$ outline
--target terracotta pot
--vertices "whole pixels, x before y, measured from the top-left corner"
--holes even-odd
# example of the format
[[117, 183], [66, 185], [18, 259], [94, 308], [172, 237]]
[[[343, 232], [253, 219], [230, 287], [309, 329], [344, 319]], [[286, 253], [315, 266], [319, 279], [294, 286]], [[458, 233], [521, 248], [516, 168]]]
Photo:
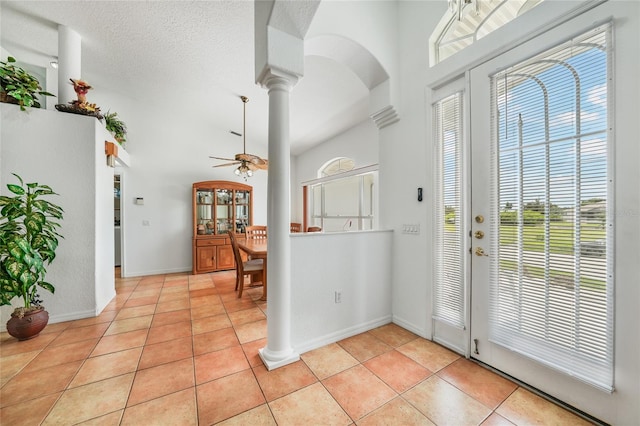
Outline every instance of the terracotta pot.
[[15, 313], [12, 313], [11, 317], [7, 323], [7, 332], [12, 336], [20, 340], [27, 340], [37, 336], [47, 325], [49, 317], [48, 312], [43, 308], [37, 310], [25, 313], [23, 317], [19, 318]]
[[3, 90], [1, 91], [0, 92], [0, 102], [4, 103], [19, 104], [19, 101], [16, 99], [12, 97], [7, 95], [7, 93]]

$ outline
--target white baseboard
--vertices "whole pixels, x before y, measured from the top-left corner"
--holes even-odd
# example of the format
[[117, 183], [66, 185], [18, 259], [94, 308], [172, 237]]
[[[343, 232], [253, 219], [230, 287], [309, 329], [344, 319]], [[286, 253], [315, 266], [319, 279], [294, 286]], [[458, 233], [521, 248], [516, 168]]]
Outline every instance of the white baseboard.
[[294, 351], [300, 354], [319, 348], [370, 330], [387, 324], [391, 323], [391, 314], [383, 317], [337, 331], [311, 340], [298, 343], [294, 345]]
[[431, 334], [426, 329], [419, 327], [414, 324], [403, 319], [393, 314], [392, 321], [393, 323], [415, 334], [428, 340], [431, 340]]
[[154, 275], [171, 274], [176, 273], [184, 273], [186, 272], [191, 273], [193, 268], [189, 265], [188, 269], [182, 268], [177, 268], [163, 269], [148, 271], [128, 271], [130, 270], [125, 271], [121, 269], [122, 278], [127, 278], [147, 276]]
[[97, 306], [95, 312], [95, 316], [97, 316], [101, 314], [102, 312], [111, 301], [115, 298], [117, 294], [114, 289], [113, 293], [112, 293], [110, 298], [101, 306]]

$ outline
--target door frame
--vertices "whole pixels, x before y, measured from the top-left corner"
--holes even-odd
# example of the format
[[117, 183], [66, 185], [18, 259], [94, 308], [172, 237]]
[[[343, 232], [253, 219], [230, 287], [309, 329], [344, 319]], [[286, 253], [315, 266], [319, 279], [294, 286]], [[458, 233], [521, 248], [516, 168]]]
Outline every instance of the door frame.
[[[116, 167], [114, 170], [114, 180], [116, 175], [120, 177], [120, 268], [121, 278], [125, 278], [127, 276], [125, 270], [126, 272], [125, 259], [126, 259], [125, 252], [125, 238], [126, 216], [126, 202], [124, 202], [125, 198], [126, 189], [125, 180], [125, 173], [123, 169]], [[114, 243], [115, 246], [115, 240]]]
[[[639, 55], [624, 55], [624, 51], [618, 51], [621, 40], [627, 50], [635, 45], [633, 39], [638, 30], [633, 28], [639, 17], [622, 16], [633, 6], [619, 2], [586, 1], [572, 7], [568, 3], [566, 13], [551, 15], [549, 11], [557, 10], [550, 5], [540, 4], [540, 13], [555, 17], [543, 19], [535, 23], [525, 23], [516, 37], [504, 42], [497, 41], [490, 50], [485, 47], [477, 49], [482, 53], [461, 52], [446, 66], [437, 66], [430, 72], [425, 95], [427, 112], [431, 110], [432, 98], [431, 92], [463, 74], [466, 70], [481, 65], [521, 44], [536, 38], [539, 52], [558, 44], [563, 38], [548, 37], [555, 28], [571, 21], [580, 22], [582, 27], [575, 30], [575, 35], [608, 21], [613, 17], [622, 19], [614, 30], [615, 46], [613, 76], [617, 79], [612, 88], [615, 99], [615, 117], [611, 117], [619, 128], [615, 131], [618, 137], [628, 141], [633, 140], [638, 123], [631, 118], [637, 114], [638, 102], [630, 100], [623, 101], [619, 95], [621, 84], [637, 88], [637, 81], [632, 72], [632, 59]], [[639, 397], [637, 383], [638, 377], [637, 357], [640, 352], [631, 336], [637, 334], [639, 327], [637, 322], [638, 314], [631, 300], [637, 298], [638, 290], [634, 287], [617, 285], [614, 302], [616, 309], [614, 321], [616, 327], [614, 344], [615, 380], [616, 391], [610, 395], [594, 388], [588, 400], [590, 414], [610, 423], [635, 423], [638, 419], [637, 406], [631, 403]], [[629, 154], [638, 153], [638, 148], [625, 146], [621, 151], [626, 154], [615, 153], [619, 148], [610, 153], [617, 167], [611, 176], [617, 180], [615, 218], [618, 225], [614, 250], [617, 255], [613, 262], [613, 267], [619, 282], [631, 283], [635, 280], [633, 270], [637, 271], [637, 262], [633, 259], [637, 253], [638, 240], [630, 240], [626, 235], [637, 236], [637, 225], [633, 223], [628, 211], [636, 211], [637, 199], [619, 197], [626, 191], [635, 191], [637, 180], [631, 178], [638, 175], [637, 169], [630, 164], [635, 157]], [[432, 126], [432, 113], [426, 113], [427, 130]], [[572, 397], [563, 401], [577, 407]], [[607, 401], [607, 407], [599, 403], [602, 399]], [[552, 373], [548, 378], [553, 383], [554, 378]], [[626, 226], [628, 232], [619, 231]]]

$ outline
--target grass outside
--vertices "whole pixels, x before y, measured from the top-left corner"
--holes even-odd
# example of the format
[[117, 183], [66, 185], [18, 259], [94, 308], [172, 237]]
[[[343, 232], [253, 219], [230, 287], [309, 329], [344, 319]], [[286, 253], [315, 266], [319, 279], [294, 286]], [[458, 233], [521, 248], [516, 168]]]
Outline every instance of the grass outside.
[[[574, 228], [572, 223], [568, 222], [552, 222], [549, 231], [549, 245], [550, 253], [563, 254], [568, 254], [570, 255], [574, 253]], [[544, 225], [527, 225], [522, 227], [523, 233], [523, 249], [527, 251], [544, 252], [545, 248], [545, 230]], [[580, 242], [590, 242], [604, 239], [606, 236], [606, 230], [599, 224], [582, 224], [580, 231]], [[516, 244], [518, 239], [518, 226], [514, 225], [500, 225], [500, 245], [505, 245]]]
[[[549, 231], [549, 245], [550, 253], [569, 255], [574, 255], [574, 232], [573, 223], [567, 222], [552, 222]], [[525, 225], [522, 230], [523, 250], [543, 253], [545, 249], [545, 226], [541, 225]], [[606, 239], [606, 231], [601, 224], [590, 223], [581, 225], [580, 234], [581, 243]], [[500, 227], [500, 246], [515, 245], [518, 240], [518, 225], [502, 225]], [[571, 283], [574, 278], [574, 272], [551, 269], [549, 273], [550, 278], [557, 282]], [[580, 282], [581, 286], [604, 290], [606, 286], [606, 281], [581, 276]], [[527, 274], [533, 278], [545, 279], [545, 272], [543, 267], [531, 266], [527, 265]], [[504, 270], [517, 270], [517, 263], [513, 261], [501, 260], [500, 267]], [[455, 224], [445, 224], [445, 231], [455, 232]]]
[[[574, 275], [572, 272], [550, 269], [549, 272], [549, 276], [552, 282], [560, 282], [572, 286], [574, 283]], [[580, 285], [586, 287], [597, 290], [606, 290], [606, 281], [585, 277], [580, 277]], [[526, 274], [532, 278], [545, 279], [545, 269], [541, 267], [527, 265], [526, 270]], [[503, 270], [518, 271], [518, 262], [507, 260], [500, 260], [500, 269]]]
[[[549, 231], [549, 245], [550, 253], [573, 255], [574, 253], [574, 232], [573, 223], [567, 222], [552, 222]], [[545, 229], [543, 224], [538, 225], [527, 225], [523, 226], [523, 246], [524, 251], [544, 252], [545, 248]], [[595, 224], [582, 224], [580, 232], [580, 241], [584, 243], [606, 239], [606, 231], [602, 225], [593, 223]], [[506, 225], [502, 224], [500, 227], [500, 245], [509, 245], [516, 244], [518, 240], [518, 225]], [[457, 227], [453, 224], [445, 224], [445, 231], [454, 232]]]

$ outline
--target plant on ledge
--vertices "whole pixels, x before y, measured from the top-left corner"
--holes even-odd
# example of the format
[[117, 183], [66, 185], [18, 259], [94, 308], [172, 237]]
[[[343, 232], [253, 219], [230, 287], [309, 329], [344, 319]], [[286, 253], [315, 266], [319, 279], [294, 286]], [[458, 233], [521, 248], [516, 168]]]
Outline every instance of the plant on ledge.
[[9, 55], [6, 62], [0, 60], [0, 83], [2, 98], [2, 102], [15, 103], [20, 105], [21, 110], [25, 111], [27, 107], [31, 107], [40, 108], [41, 105], [37, 99], [37, 95], [46, 96], [56, 96], [43, 90], [39, 82], [35, 77], [19, 66], [13, 65], [17, 60]]
[[121, 145], [126, 141], [127, 130], [126, 125], [122, 120], [117, 117], [117, 112], [108, 112], [104, 115], [105, 121], [106, 129], [113, 135], [117, 142]]
[[[63, 219], [63, 208], [41, 198], [56, 194], [49, 186], [36, 183], [24, 183], [20, 176], [13, 174], [19, 180], [20, 185], [8, 184], [7, 187], [14, 196], [0, 196], [0, 305], [10, 305], [14, 298], [21, 298], [23, 306], [16, 308], [7, 324], [7, 332], [21, 341], [36, 336], [48, 323], [48, 314], [40, 304], [37, 292], [40, 287], [54, 294], [55, 289], [53, 285], [45, 280], [45, 264], [50, 264], [55, 258], [55, 252], [58, 246], [58, 238], [64, 238], [58, 233], [59, 221]], [[35, 331], [30, 328], [37, 325]]]

